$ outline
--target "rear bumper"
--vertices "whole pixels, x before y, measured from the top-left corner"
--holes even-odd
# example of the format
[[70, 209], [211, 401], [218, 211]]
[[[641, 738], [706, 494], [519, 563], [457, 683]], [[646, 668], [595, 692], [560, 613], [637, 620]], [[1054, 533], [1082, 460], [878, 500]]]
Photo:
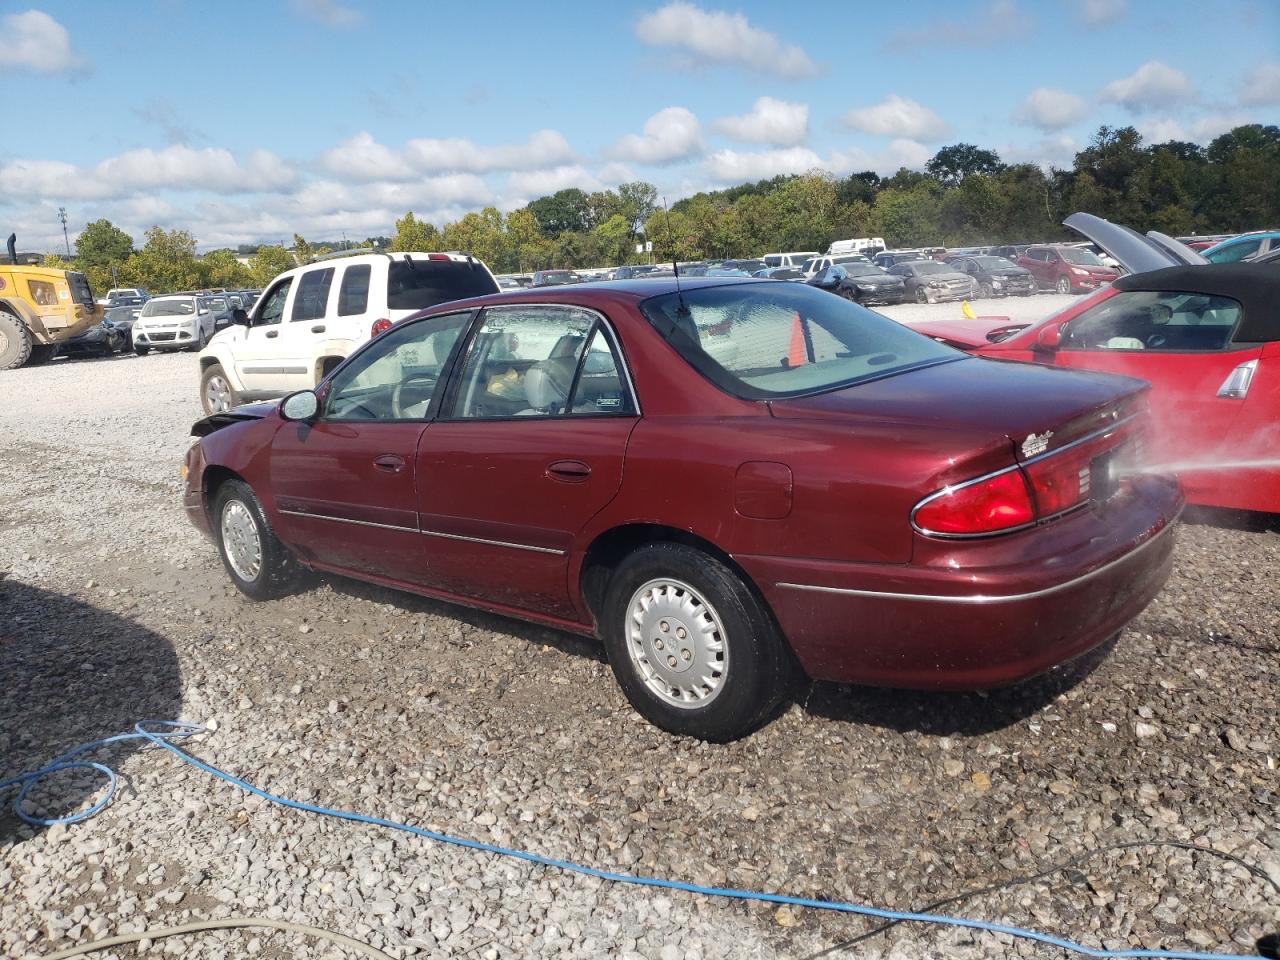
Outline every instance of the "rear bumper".
[[[982, 689], [1018, 682], [1081, 655], [1106, 640], [1139, 614], [1162, 588], [1171, 572], [1175, 521], [1183, 506], [1176, 483], [1154, 480], [1101, 513], [1087, 509], [1019, 534], [984, 541], [969, 541], [937, 556], [938, 563], [897, 567], [768, 557], [736, 557], [763, 592], [804, 669], [815, 679], [920, 689]], [[985, 565], [980, 558], [985, 547], [996, 562]]]

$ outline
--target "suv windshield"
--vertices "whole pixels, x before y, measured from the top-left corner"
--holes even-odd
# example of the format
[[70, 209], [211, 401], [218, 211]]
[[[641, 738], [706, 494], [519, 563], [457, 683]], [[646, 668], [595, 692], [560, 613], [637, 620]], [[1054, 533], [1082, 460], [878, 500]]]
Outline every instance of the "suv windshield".
[[154, 299], [147, 302], [142, 309], [141, 316], [146, 317], [191, 315], [195, 312], [194, 300], [185, 298], [183, 299], [168, 299], [164, 300]]
[[1059, 249], [1059, 253], [1067, 262], [1076, 264], [1101, 267], [1105, 264], [1094, 254], [1087, 250], [1079, 248], [1064, 247]]
[[854, 303], [805, 284], [748, 284], [712, 285], [644, 300], [640, 308], [648, 320], [697, 371], [727, 392], [745, 399], [768, 399], [821, 392], [923, 366], [964, 358], [963, 354]]
[[436, 260], [414, 260], [410, 263], [400, 260], [389, 265], [387, 305], [390, 310], [412, 310], [423, 309], [440, 303], [499, 292], [499, 288], [486, 269], [477, 262], [474, 267], [465, 262]]

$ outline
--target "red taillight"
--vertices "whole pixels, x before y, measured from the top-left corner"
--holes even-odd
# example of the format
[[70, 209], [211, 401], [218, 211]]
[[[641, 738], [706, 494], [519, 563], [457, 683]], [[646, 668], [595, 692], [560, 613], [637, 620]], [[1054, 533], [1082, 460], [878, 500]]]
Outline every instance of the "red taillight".
[[433, 261], [449, 261], [452, 259], [448, 254], [440, 253], [429, 253], [426, 259]]
[[1035, 506], [1022, 472], [1016, 468], [981, 481], [943, 490], [923, 500], [913, 512], [912, 522], [920, 532], [947, 535], [979, 535], [999, 532], [1031, 524], [1036, 520]]
[[1092, 460], [1100, 454], [1096, 446], [1086, 444], [1077, 448], [1065, 450], [1028, 464], [1024, 468], [1029, 478], [1040, 518], [1049, 518], [1072, 508], [1089, 498], [1091, 484]]
[[370, 337], [374, 338], [390, 329], [393, 325], [391, 320], [386, 318], [382, 318], [377, 320], [372, 324]]

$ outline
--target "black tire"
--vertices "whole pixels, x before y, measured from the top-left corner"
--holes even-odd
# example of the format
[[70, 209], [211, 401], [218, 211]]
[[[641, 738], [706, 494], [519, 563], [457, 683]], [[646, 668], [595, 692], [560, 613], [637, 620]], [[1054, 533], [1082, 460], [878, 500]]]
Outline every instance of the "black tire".
[[[795, 664], [766, 607], [739, 575], [719, 560], [693, 547], [662, 541], [641, 548], [624, 559], [611, 576], [602, 609], [601, 632], [615, 678], [633, 707], [654, 725], [669, 732], [712, 742], [727, 742], [746, 735], [769, 718], [789, 687]], [[692, 589], [702, 602], [697, 609], [709, 612], [708, 624], [718, 618], [724, 666], [717, 690], [705, 705], [680, 708], [662, 697], [650, 685], [632, 649], [630, 608], [640, 590], [659, 580], [677, 581]], [[677, 653], [675, 645], [660, 655], [655, 648], [656, 638], [636, 644], [645, 658]], [[683, 622], [672, 615], [677, 632]], [[665, 595], [679, 597], [680, 591], [667, 591]], [[655, 676], [653, 683], [661, 685], [666, 682]], [[670, 656], [671, 666], [677, 666], [676, 656]], [[665, 631], [669, 619], [660, 620]]]
[[0, 364], [0, 370], [13, 369], [23, 366], [30, 358], [34, 344], [30, 331], [18, 317], [4, 310], [0, 310]]
[[979, 287], [979, 297], [985, 299], [994, 298], [994, 291], [992, 285], [989, 283], [982, 283]]
[[33, 345], [26, 366], [35, 366], [45, 364], [54, 358], [57, 353], [57, 345]]
[[917, 286], [914, 296], [917, 303], [928, 303], [928, 297], [927, 290], [922, 286]]
[[1058, 294], [1066, 295], [1071, 293], [1071, 282], [1069, 278], [1064, 275], [1063, 276], [1059, 276], [1055, 284], [1055, 289]]
[[[211, 519], [214, 535], [224, 567], [235, 586], [246, 596], [256, 601], [277, 599], [295, 591], [302, 578], [302, 571], [296, 559], [275, 535], [258, 499], [247, 483], [233, 479], [223, 483], [214, 493]], [[260, 561], [255, 575], [249, 576], [237, 569], [224, 540], [224, 516], [234, 503], [245, 510], [255, 529], [260, 549]]]
[[212, 363], [202, 374], [200, 388], [200, 394], [202, 407], [206, 415], [211, 415], [220, 411], [214, 408], [211, 395], [211, 381], [219, 377], [226, 388], [229, 410], [240, 404], [240, 398], [226, 376], [224, 369], [217, 363]]
[[145, 345], [141, 345], [135, 343], [133, 347], [134, 354], [140, 357], [148, 355], [150, 351], [150, 347]]

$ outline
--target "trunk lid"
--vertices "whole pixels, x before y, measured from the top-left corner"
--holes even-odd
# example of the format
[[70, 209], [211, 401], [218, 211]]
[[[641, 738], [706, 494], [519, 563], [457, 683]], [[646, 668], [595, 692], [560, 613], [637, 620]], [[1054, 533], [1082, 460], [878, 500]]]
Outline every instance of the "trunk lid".
[[1077, 212], [1066, 218], [1063, 223], [1086, 237], [1114, 258], [1129, 272], [1138, 273], [1180, 265], [1202, 265], [1210, 262], [1185, 245], [1159, 232], [1151, 231], [1145, 236], [1125, 225], [1113, 223], [1091, 214]]

